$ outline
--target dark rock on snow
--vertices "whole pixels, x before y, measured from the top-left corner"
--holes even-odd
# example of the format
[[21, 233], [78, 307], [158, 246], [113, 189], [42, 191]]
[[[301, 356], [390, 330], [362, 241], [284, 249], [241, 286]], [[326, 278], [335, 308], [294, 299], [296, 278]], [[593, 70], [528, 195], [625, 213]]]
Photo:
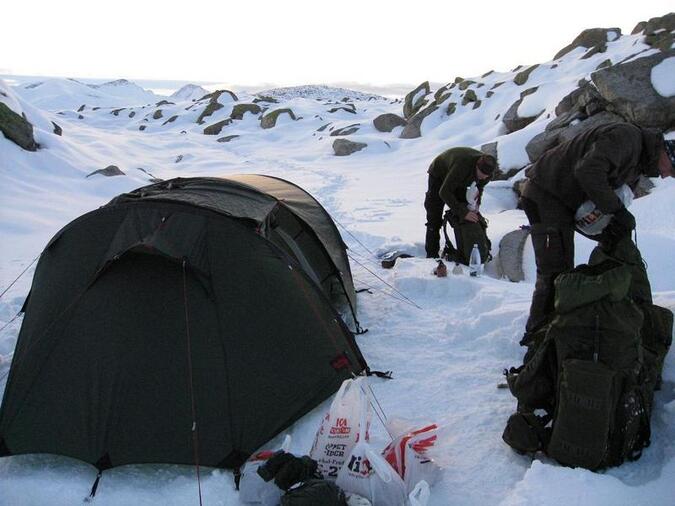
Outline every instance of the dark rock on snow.
[[554, 56], [553, 60], [560, 58], [578, 47], [582, 47], [592, 49], [592, 53], [587, 51], [582, 58], [587, 58], [598, 52], [604, 52], [611, 32], [615, 33], [617, 37], [621, 35], [621, 31], [620, 28], [593, 28], [582, 31], [572, 42], [572, 43], [562, 49]]
[[256, 115], [262, 111], [261, 107], [254, 103], [251, 104], [246, 103], [242, 104], [236, 104], [233, 109], [229, 117], [236, 120], [242, 120], [246, 112]]
[[421, 126], [425, 118], [437, 110], [439, 107], [433, 104], [420, 111], [411, 118], [401, 133], [400, 138], [409, 139], [421, 137]]
[[350, 135], [358, 131], [360, 127], [360, 124], [356, 123], [358, 124], [353, 124], [345, 127], [339, 128], [335, 130], [330, 133], [330, 136], [345, 136]]
[[94, 175], [100, 175], [108, 177], [122, 176], [126, 174], [118, 168], [118, 167], [114, 165], [110, 165], [102, 169], [97, 170], [92, 172], [86, 176], [87, 178]]
[[236, 138], [240, 137], [240, 135], [231, 135], [227, 136], [221, 137], [217, 139], [217, 142], [224, 143], [230, 142], [232, 140]]
[[263, 129], [267, 129], [275, 127], [278, 117], [282, 114], [288, 114], [293, 121], [297, 120], [297, 118], [291, 109], [286, 108], [274, 110], [264, 115], [261, 119], [261, 126]]
[[399, 126], [405, 126], [407, 122], [404, 118], [392, 113], [386, 113], [378, 116], [373, 120], [373, 124], [376, 129], [381, 132], [391, 132], [395, 128]]
[[217, 135], [221, 133], [222, 128], [231, 124], [233, 120], [229, 118], [218, 122], [208, 126], [202, 131], [206, 135]]
[[11, 110], [6, 104], [0, 102], [0, 130], [5, 137], [19, 146], [23, 149], [29, 151], [36, 151], [39, 147], [34, 138], [33, 130], [33, 126], [25, 117], [25, 115], [20, 115]]
[[422, 107], [428, 103], [427, 99], [425, 98], [430, 92], [429, 82], [425, 81], [406, 95], [404, 103], [403, 112], [404, 118], [408, 119], [415, 115]]
[[348, 156], [367, 147], [367, 143], [354, 142], [347, 139], [336, 139], [333, 143], [332, 147], [336, 156]]

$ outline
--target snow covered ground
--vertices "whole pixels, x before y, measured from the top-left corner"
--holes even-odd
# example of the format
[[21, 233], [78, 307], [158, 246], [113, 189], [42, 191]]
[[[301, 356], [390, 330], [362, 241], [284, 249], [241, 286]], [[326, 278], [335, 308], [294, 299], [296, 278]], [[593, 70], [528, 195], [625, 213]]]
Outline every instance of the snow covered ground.
[[[628, 36], [611, 43], [607, 52], [581, 61], [577, 50], [535, 69], [526, 85], [540, 88], [520, 104], [522, 115], [546, 111], [527, 128], [506, 136], [499, 118], [521, 91], [511, 80], [517, 72], [497, 72], [476, 80], [485, 84], [475, 90], [484, 105], [477, 109], [461, 106], [448, 118], [444, 107], [424, 120], [421, 139], [400, 139], [401, 126], [390, 133], [377, 132], [371, 120], [383, 112], [401, 113], [401, 103], [376, 97], [352, 96], [356, 112], [327, 110], [339, 106], [344, 89], [331, 96], [281, 91], [273, 108], [291, 107], [302, 120], [281, 116], [275, 127], [264, 131], [252, 113], [224, 128], [222, 135], [240, 135], [226, 143], [202, 132], [204, 127], [229, 116], [235, 103], [221, 96], [222, 108], [197, 126], [198, 109], [187, 110], [193, 99], [155, 107], [155, 99], [135, 90], [110, 103], [113, 92], [83, 87], [71, 81], [47, 80], [35, 88], [0, 86], [11, 108], [25, 114], [36, 126], [38, 152], [26, 152], [0, 136], [0, 288], [4, 289], [28, 266], [56, 231], [80, 214], [100, 206], [119, 193], [147, 184], [150, 176], [166, 179], [181, 176], [257, 173], [287, 178], [311, 192], [339, 223], [350, 252], [356, 287], [373, 287], [373, 293], [359, 294], [360, 319], [369, 332], [357, 340], [372, 369], [394, 370], [394, 381], [371, 380], [372, 387], [387, 415], [443, 425], [443, 442], [436, 458], [444, 467], [441, 481], [432, 488], [430, 505], [672, 505], [675, 501], [675, 354], [667, 356], [662, 390], [657, 393], [652, 422], [652, 443], [639, 461], [600, 473], [564, 468], [546, 459], [532, 461], [516, 454], [500, 440], [506, 420], [515, 409], [514, 397], [496, 385], [503, 381], [502, 369], [520, 363], [524, 349], [519, 348], [533, 287], [535, 261], [529, 244], [525, 256], [526, 281], [518, 284], [497, 278], [492, 265], [480, 279], [457, 274], [441, 280], [430, 275], [435, 262], [423, 259], [424, 217], [423, 202], [429, 162], [442, 150], [459, 145], [477, 146], [498, 139], [502, 168], [520, 167], [528, 160], [523, 146], [551, 120], [555, 105], [604, 59], [619, 61], [635, 50], [637, 39]], [[62, 457], [22, 456], [0, 459], [0, 505], [78, 504], [88, 494], [96, 473], [93, 467]], [[648, 265], [656, 303], [675, 311], [675, 181], [658, 181], [652, 194], [632, 204], [638, 223], [638, 241]], [[106, 471], [95, 500], [100, 505], [181, 505], [198, 503], [193, 468], [173, 465], [138, 465]], [[507, 181], [489, 184], [482, 209], [490, 221], [489, 232], [495, 249], [504, 234], [527, 222]], [[204, 505], [239, 504], [230, 472], [207, 470], [202, 475]], [[17, 314], [29, 290], [34, 265], [0, 300], [0, 328]], [[291, 427], [294, 453], [308, 453], [326, 402]], [[348, 139], [367, 143], [369, 147], [348, 157], [333, 156], [331, 130], [360, 122], [359, 132]], [[0, 332], [0, 390], [4, 387], [20, 325], [20, 317]], [[392, 271], [381, 270], [373, 253], [395, 248], [410, 251], [419, 258], [400, 260]], [[85, 176], [112, 163], [127, 174], [123, 177]], [[585, 262], [594, 243], [578, 237], [576, 262]], [[371, 440], [381, 448], [388, 442], [383, 427], [375, 427]], [[671, 63], [656, 72], [659, 84], [673, 78]], [[402, 299], [368, 271], [373, 271], [421, 308]], [[498, 81], [507, 81], [489, 98], [484, 95]], [[63, 136], [52, 134], [51, 120], [62, 126]], [[251, 102], [253, 95], [239, 94], [240, 102]], [[162, 109], [162, 119], [152, 119], [156, 109]], [[114, 108], [128, 108], [113, 115]]]

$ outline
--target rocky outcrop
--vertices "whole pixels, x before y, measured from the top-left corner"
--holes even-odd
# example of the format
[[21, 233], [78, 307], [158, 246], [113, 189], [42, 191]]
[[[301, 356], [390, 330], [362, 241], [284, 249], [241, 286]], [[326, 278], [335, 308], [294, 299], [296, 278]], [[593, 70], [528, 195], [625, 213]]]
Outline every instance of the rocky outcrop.
[[238, 101], [236, 94], [229, 90], [217, 90], [204, 96], [199, 99], [199, 101], [206, 100], [213, 101], [217, 101], [222, 94], [227, 94], [232, 101]]
[[157, 109], [153, 114], [152, 118], [156, 120], [162, 118], [163, 116], [162, 110], [161, 109]]
[[261, 119], [260, 124], [263, 129], [267, 129], [275, 127], [277, 120], [281, 114], [288, 114], [293, 121], [298, 119], [290, 108], [284, 108], [280, 109], [274, 110], [264, 115]]
[[430, 92], [429, 82], [425, 81], [405, 96], [403, 111], [404, 118], [408, 119], [413, 117], [420, 109], [428, 103], [426, 97]]
[[240, 135], [231, 135], [227, 136], [221, 137], [217, 139], [217, 142], [224, 143], [230, 142], [232, 140], [236, 138], [240, 137]]
[[592, 28], [583, 31], [567, 46], [560, 50], [553, 58], [555, 60], [563, 56], [578, 47], [582, 47], [590, 49], [581, 58], [587, 58], [599, 52], [606, 52], [607, 42], [618, 38], [621, 34], [620, 28]]
[[211, 115], [218, 110], [224, 107], [223, 105], [216, 101], [210, 101], [199, 116], [197, 120], [197, 124], [202, 124], [206, 121], [203, 119]]
[[143, 131], [147, 128], [146, 125], [140, 125], [139, 127], [139, 131]]
[[373, 120], [373, 124], [376, 129], [381, 132], [391, 132], [395, 128], [399, 126], [405, 126], [407, 122], [404, 118], [392, 113], [386, 113], [378, 116]]
[[260, 95], [253, 99], [254, 104], [255, 103], [261, 102], [272, 103], [278, 103], [278, 100], [274, 98], [273, 97]]
[[57, 135], [62, 136], [63, 131], [61, 127], [56, 123], [52, 121], [53, 129], [53, 133]]
[[174, 104], [176, 103], [165, 100], [161, 100], [155, 104], [157, 106], [155, 107], [160, 107], [164, 105], [176, 105]]
[[87, 178], [94, 175], [100, 175], [108, 177], [120, 176], [124, 176], [126, 174], [117, 167], [118, 166], [113, 165], [109, 165], [103, 169], [95, 170], [97, 171], [92, 172], [86, 176]]
[[218, 122], [208, 126], [202, 132], [206, 135], [217, 135], [221, 133], [222, 128], [232, 123], [233, 120], [229, 118]]
[[673, 52], [668, 53], [658, 53], [598, 71], [592, 74], [592, 79], [599, 93], [608, 103], [606, 109], [642, 126], [658, 128], [665, 131], [675, 125], [675, 97], [665, 97], [659, 94], [652, 85], [651, 77], [653, 68], [667, 58], [673, 58]]
[[228, 90], [218, 90], [202, 97], [199, 101], [209, 100], [209, 102], [198, 118], [197, 121], [198, 124], [204, 124], [204, 119], [223, 107], [223, 105], [219, 102], [219, 98], [224, 94], [229, 95], [230, 99], [234, 101], [238, 101], [237, 96], [232, 92]]
[[9, 140], [13, 142], [25, 150], [30, 151], [36, 151], [39, 146], [35, 141], [34, 137], [32, 124], [28, 121], [24, 115], [20, 115], [11, 110], [6, 104], [0, 102], [0, 132]]
[[348, 156], [367, 147], [367, 143], [355, 142], [345, 139], [336, 139], [333, 143], [332, 147], [336, 156]]
[[401, 133], [400, 138], [409, 139], [421, 137], [421, 127], [425, 118], [437, 110], [439, 107], [433, 104], [420, 111], [411, 118]]
[[499, 244], [499, 251], [497, 259], [497, 268], [499, 274], [513, 282], [517, 282], [524, 281], [525, 277], [523, 269], [523, 254], [525, 245], [530, 232], [529, 229], [519, 229], [508, 233], [502, 238]]
[[111, 114], [115, 116], [119, 116], [119, 113], [124, 110], [126, 109], [124, 108], [119, 108], [111, 111]]
[[539, 88], [535, 87], [521, 92], [519, 100], [513, 103], [504, 115], [502, 121], [505, 126], [508, 134], [514, 132], [526, 127], [540, 116], [543, 111], [535, 116], [522, 117], [518, 115], [518, 110], [525, 97], [535, 92]]
[[514, 78], [514, 83], [520, 86], [524, 84], [528, 79], [530, 75], [539, 65], [537, 64], [531, 66], [524, 70], [518, 73]]
[[129, 118], [133, 118], [136, 114], [136, 112], [135, 111], [131, 111], [128, 115]]
[[177, 115], [173, 115], [162, 124], [163, 126], [173, 122], [179, 117]]
[[243, 120], [245, 113], [250, 113], [254, 115], [260, 114], [262, 110], [261, 107], [254, 103], [244, 103], [242, 104], [236, 104], [233, 108], [230, 118], [237, 120]]
[[452, 95], [452, 92], [448, 90], [450, 90], [450, 85], [445, 85], [437, 90], [434, 94], [434, 105], [440, 105]]
[[632, 34], [636, 34], [641, 32], [645, 33], [644, 42], [654, 48], [664, 51], [669, 51], [672, 47], [675, 38], [673, 33], [675, 30], [675, 13], [672, 12], [664, 16], [653, 18], [646, 22], [641, 22], [633, 29]]
[[537, 160], [545, 151], [561, 143], [571, 139], [576, 135], [601, 124], [613, 123], [619, 121], [623, 121], [623, 118], [615, 114], [606, 111], [602, 111], [582, 121], [557, 128], [548, 129], [532, 138], [525, 148], [529, 159], [533, 162]]
[[446, 110], [446, 115], [449, 116], [453, 114], [456, 110], [457, 104], [456, 102], [450, 102], [447, 107]]
[[478, 101], [477, 95], [476, 94], [474, 90], [467, 90], [462, 100], [462, 105], [466, 105], [469, 103]]
[[354, 104], [349, 103], [342, 106], [332, 108], [327, 111], [329, 113], [334, 113], [340, 111], [348, 112], [349, 113], [356, 114], [356, 109]]
[[336, 129], [330, 133], [330, 136], [345, 136], [350, 135], [358, 131], [360, 127], [360, 124], [356, 124], [348, 125], [348, 126]]

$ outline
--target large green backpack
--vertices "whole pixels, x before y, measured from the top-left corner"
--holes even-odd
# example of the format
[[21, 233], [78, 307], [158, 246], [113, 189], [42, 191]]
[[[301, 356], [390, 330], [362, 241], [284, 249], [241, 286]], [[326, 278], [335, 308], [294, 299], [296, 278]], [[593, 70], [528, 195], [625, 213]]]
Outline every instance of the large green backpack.
[[[487, 230], [488, 224], [486, 219], [481, 216], [478, 222], [474, 223], [459, 218], [449, 211], [446, 211], [443, 222], [443, 230], [445, 241], [445, 248], [443, 252], [443, 257], [450, 261], [454, 261], [465, 265], [469, 265], [470, 257], [474, 244], [478, 246], [481, 258], [481, 263], [485, 263], [492, 260], [491, 249], [491, 242], [487, 235]], [[448, 222], [452, 227], [454, 232], [456, 248], [454, 247], [447, 233], [447, 226]]]
[[[672, 312], [651, 304], [651, 292], [644, 264], [634, 243], [628, 240], [609, 255], [598, 248], [591, 255], [590, 265], [581, 266], [556, 278], [555, 316], [549, 325], [537, 333], [530, 342], [524, 365], [506, 372], [509, 387], [518, 400], [518, 411], [509, 420], [502, 438], [519, 452], [544, 451], [562, 464], [597, 469], [621, 464], [625, 460], [635, 460], [649, 443], [651, 407], [654, 389], [658, 387], [660, 371], [672, 337]], [[534, 414], [537, 409], [546, 411], [545, 417]]]

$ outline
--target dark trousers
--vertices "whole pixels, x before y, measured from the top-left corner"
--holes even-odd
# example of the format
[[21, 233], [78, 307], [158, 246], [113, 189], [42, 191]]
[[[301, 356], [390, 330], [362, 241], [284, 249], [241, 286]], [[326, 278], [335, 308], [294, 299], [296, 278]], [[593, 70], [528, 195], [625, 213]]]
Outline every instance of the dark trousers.
[[425, 196], [424, 205], [426, 212], [426, 230], [425, 247], [427, 258], [435, 258], [439, 257], [440, 241], [440, 230], [442, 225], [444, 202], [439, 196], [439, 192], [443, 182], [442, 179], [429, 175], [428, 182], [428, 188]]
[[520, 202], [521, 207], [525, 212], [531, 227], [531, 238], [535, 255], [537, 277], [531, 304], [530, 313], [526, 326], [526, 334], [534, 331], [542, 325], [547, 323], [554, 310], [554, 280], [561, 273], [574, 267], [574, 213], [553, 196], [539, 189], [530, 183], [526, 183]]

